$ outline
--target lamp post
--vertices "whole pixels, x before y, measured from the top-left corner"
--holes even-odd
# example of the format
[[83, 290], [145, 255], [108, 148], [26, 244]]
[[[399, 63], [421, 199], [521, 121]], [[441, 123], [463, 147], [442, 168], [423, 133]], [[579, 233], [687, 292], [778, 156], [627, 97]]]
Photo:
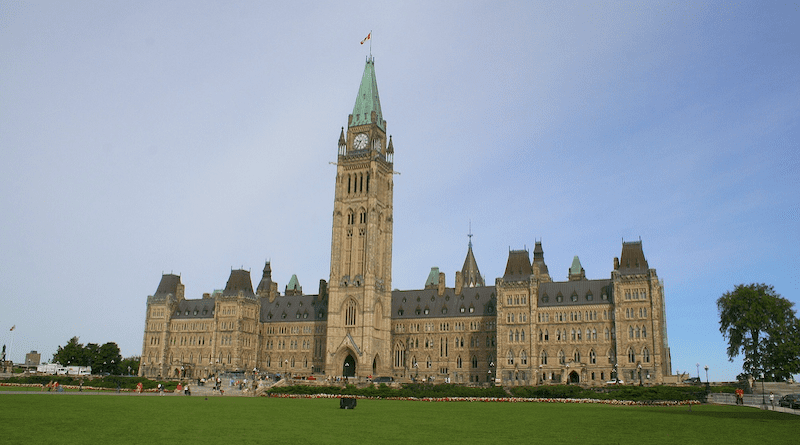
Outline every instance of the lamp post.
[[762, 375], [761, 373], [762, 381], [762, 405], [766, 408], [765, 394], [764, 385], [765, 372], [762, 369]]
[[415, 384], [418, 379], [419, 369], [418, 362], [414, 362], [415, 374], [415, 379], [414, 377], [415, 382]]
[[643, 386], [642, 379], [642, 366], [640, 363], [637, 367], [638, 371], [638, 375], [640, 382], [639, 387]]
[[539, 378], [540, 384], [544, 384], [542, 372], [543, 366], [541, 363], [539, 366]]
[[489, 372], [488, 370], [491, 385], [494, 386], [495, 381], [493, 374], [494, 364], [492, 360], [489, 365]]
[[614, 370], [614, 375], [612, 380], [614, 381], [614, 384], [619, 384], [618, 371], [618, 365], [619, 364], [615, 363], [613, 368]]
[[699, 369], [699, 363], [696, 363], [697, 371], [697, 375], [698, 381], [700, 380]]
[[710, 384], [709, 381], [708, 373], [709, 367], [708, 365], [705, 365], [704, 368], [706, 372], [706, 387], [708, 388]]

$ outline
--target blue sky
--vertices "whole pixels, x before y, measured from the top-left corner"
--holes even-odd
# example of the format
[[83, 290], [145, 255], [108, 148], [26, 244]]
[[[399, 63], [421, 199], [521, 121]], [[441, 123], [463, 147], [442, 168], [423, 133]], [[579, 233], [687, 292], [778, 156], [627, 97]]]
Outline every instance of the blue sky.
[[358, 43], [370, 32], [383, 113], [395, 146], [393, 288], [421, 288], [432, 265], [446, 273], [449, 286], [463, 264], [471, 221], [475, 256], [488, 283], [503, 274], [509, 249], [530, 248], [541, 238], [551, 276], [565, 280], [574, 254], [579, 256], [589, 279], [608, 278], [623, 240], [642, 240], [647, 260], [664, 282], [673, 370], [696, 372], [695, 364], [708, 365], [711, 380], [732, 380], [740, 371], [741, 361], [728, 362], [718, 324], [715, 299], [739, 283], [766, 282], [796, 305], [800, 300], [798, 270], [798, 116], [800, 112], [800, 7], [797, 2], [380, 2], [245, 2], [233, 6], [225, 2], [3, 2], [0, 7], [0, 244], [1, 339], [17, 362], [31, 349], [48, 358], [73, 335], [85, 343], [116, 341], [125, 356], [140, 354], [147, 296], [155, 292], [162, 273], [180, 273], [190, 299], [224, 286], [232, 268], [248, 268], [256, 285], [267, 258], [281, 290], [295, 273], [307, 293], [315, 293], [319, 279], [329, 279], [331, 208], [338, 136], [352, 109], [369, 47]]

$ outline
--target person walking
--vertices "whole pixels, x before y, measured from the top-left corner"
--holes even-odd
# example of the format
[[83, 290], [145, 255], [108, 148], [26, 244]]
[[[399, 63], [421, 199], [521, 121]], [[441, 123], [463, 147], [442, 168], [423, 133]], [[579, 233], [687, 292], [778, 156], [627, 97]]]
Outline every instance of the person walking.
[[772, 392], [770, 392], [769, 400], [773, 410], [774, 410], [774, 393]]

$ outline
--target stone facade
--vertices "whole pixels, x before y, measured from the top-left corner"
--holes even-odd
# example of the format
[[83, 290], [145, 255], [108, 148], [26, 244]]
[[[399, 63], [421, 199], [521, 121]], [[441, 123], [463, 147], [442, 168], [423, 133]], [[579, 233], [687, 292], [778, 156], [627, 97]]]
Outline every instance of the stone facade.
[[488, 287], [479, 271], [470, 240], [463, 268], [456, 273], [453, 287], [446, 287], [445, 274], [433, 268], [422, 290], [391, 290], [393, 214], [393, 142], [387, 135], [379, 100], [373, 60], [368, 58], [353, 111], [339, 137], [333, 214], [330, 281], [320, 280], [318, 294], [305, 295], [295, 275], [280, 295], [268, 261], [255, 291], [248, 270], [233, 270], [225, 287], [196, 299], [186, 299], [179, 275], [164, 274], [154, 295], [148, 297], [140, 376], [165, 378], [208, 377], [224, 372], [265, 373], [319, 378], [389, 376], [398, 381], [427, 381], [436, 383], [526, 385], [561, 383], [601, 384], [616, 378], [628, 382], [661, 383], [671, 372], [664, 306], [663, 286], [645, 259], [641, 241], [625, 242], [608, 279], [589, 280], [576, 256], [564, 282], [551, 280], [541, 243], [536, 241], [532, 260], [526, 250], [510, 251], [505, 273]]

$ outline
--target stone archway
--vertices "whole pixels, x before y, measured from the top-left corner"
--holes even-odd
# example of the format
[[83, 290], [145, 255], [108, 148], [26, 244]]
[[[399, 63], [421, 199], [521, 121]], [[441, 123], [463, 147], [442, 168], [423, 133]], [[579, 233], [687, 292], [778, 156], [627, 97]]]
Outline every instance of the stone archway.
[[342, 376], [347, 377], [355, 377], [356, 373], [356, 362], [354, 358], [351, 354], [348, 354], [344, 360], [342, 370]]
[[575, 384], [580, 383], [580, 378], [579, 374], [575, 371], [573, 371], [569, 374], [568, 379], [568, 383], [571, 384]]
[[375, 377], [377, 373], [377, 356], [376, 356], [372, 364], [372, 376]]

